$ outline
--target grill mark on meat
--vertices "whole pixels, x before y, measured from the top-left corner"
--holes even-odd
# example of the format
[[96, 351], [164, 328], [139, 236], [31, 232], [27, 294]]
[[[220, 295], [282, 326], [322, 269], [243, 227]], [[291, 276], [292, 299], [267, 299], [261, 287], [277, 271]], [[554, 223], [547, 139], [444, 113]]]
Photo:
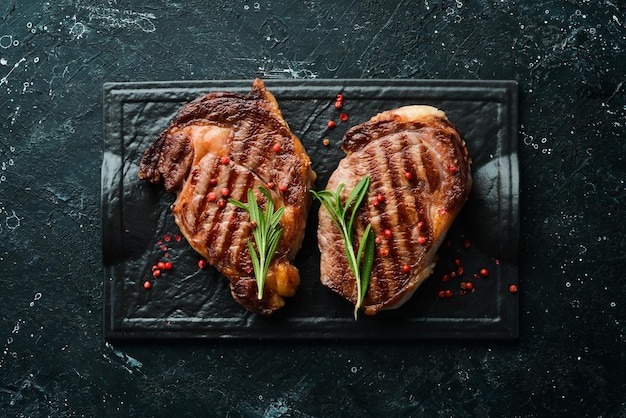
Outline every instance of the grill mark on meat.
[[[393, 158], [389, 169], [392, 182], [393, 199], [396, 203], [394, 208], [398, 209], [394, 213], [395, 215], [394, 224], [402, 226], [409, 217], [405, 205], [404, 196], [407, 192], [408, 188], [408, 181], [406, 177], [406, 173], [411, 171], [406, 168], [411, 160], [410, 152], [410, 145], [407, 133], [402, 133], [398, 139], [398, 149]], [[394, 232], [394, 238], [397, 238], [397, 236]], [[395, 242], [399, 240], [394, 239]]]
[[[249, 222], [245, 222], [245, 227], [239, 228], [242, 224], [243, 216], [242, 210], [237, 208], [233, 204], [228, 204], [224, 209], [225, 213], [223, 217], [227, 219], [227, 227], [229, 233], [223, 234], [223, 240], [221, 246], [221, 255], [231, 260], [235, 260], [239, 254], [245, 259], [249, 258], [247, 253], [243, 247], [247, 248], [247, 239], [241, 239], [236, 232], [249, 235], [250, 229]], [[253, 188], [254, 184], [254, 176], [250, 174], [244, 176], [246, 181], [240, 189], [235, 188], [231, 192], [234, 197], [238, 200], [243, 201], [248, 200], [244, 197], [249, 189]], [[234, 185], [240, 185], [241, 181], [237, 181]], [[233, 245], [234, 241], [238, 245]]]
[[[392, 174], [390, 168], [390, 153], [387, 152], [392, 145], [388, 139], [382, 139], [371, 143], [362, 149], [365, 159], [374, 161], [374, 165], [369, 173], [371, 181], [385, 198], [385, 202], [380, 205], [381, 209], [388, 206], [393, 207], [396, 203], [393, 198], [391, 193], [393, 185], [391, 181]], [[387, 292], [387, 275], [389, 271], [391, 248], [391, 239], [381, 238], [383, 243], [376, 249], [379, 251], [384, 248], [390, 251], [388, 257], [378, 257], [375, 262], [373, 269], [375, 273], [371, 276], [370, 287], [378, 291]], [[378, 224], [372, 226], [376, 234], [380, 237], [385, 229], [391, 229], [393, 221], [390, 217], [391, 212], [387, 210], [382, 210], [378, 212]]]
[[[410, 138], [406, 135], [402, 150], [401, 156], [405, 173], [411, 173], [412, 179], [405, 179], [406, 185], [402, 190], [397, 192], [401, 195], [397, 198], [403, 202], [398, 207], [398, 212], [401, 224], [411, 225], [413, 221], [418, 222], [413, 217], [418, 214], [418, 208], [419, 204], [415, 197], [417, 192], [412, 183], [418, 180], [415, 172], [416, 160], [416, 151], [419, 152], [419, 148], [414, 144], [411, 143]], [[409, 246], [411, 242], [410, 237], [410, 233], [406, 233], [403, 238], [406, 245], [405, 251], [410, 251]]]
[[253, 171], [256, 171], [262, 165], [261, 161], [268, 158], [265, 157], [268, 150], [259, 147], [266, 145], [261, 142], [265, 138], [261, 135], [253, 133], [250, 136], [242, 141], [236, 141], [241, 144], [242, 150], [238, 153], [232, 153], [231, 155], [234, 163], [248, 168]]
[[[424, 198], [426, 194], [432, 191], [430, 184], [426, 179], [426, 181], [422, 180], [428, 176], [424, 173], [418, 184], [414, 199], [417, 216], [416, 224], [422, 221], [422, 227], [420, 228], [419, 235], [423, 236], [428, 239], [430, 239], [431, 224], [429, 216], [426, 209], [426, 199]], [[429, 149], [421, 141], [418, 146], [418, 152], [414, 163], [421, 168], [422, 173], [425, 171], [423, 162], [424, 160], [423, 155], [429, 153]]]
[[395, 259], [396, 270], [401, 265], [403, 265], [407, 255], [410, 251], [410, 242], [409, 225], [411, 225], [411, 216], [407, 202], [407, 195], [410, 195], [410, 188], [409, 181], [406, 177], [405, 173], [409, 172], [409, 162], [411, 161], [410, 148], [410, 144], [407, 137], [404, 136], [400, 153], [399, 153], [402, 169], [397, 173], [400, 184], [394, 191], [394, 198], [398, 203], [397, 207], [398, 223], [401, 227], [396, 229], [393, 234], [394, 246], [394, 255], [398, 255]]
[[[196, 222], [194, 226], [194, 231], [198, 232], [206, 223], [206, 219], [215, 219], [216, 214], [219, 209], [215, 201], [208, 204], [201, 213], [201, 215], [196, 218]], [[223, 181], [223, 171], [219, 161], [216, 160], [213, 164], [215, 170], [211, 172], [206, 171], [202, 174], [208, 183], [212, 179], [217, 179], [217, 185], [213, 188], [213, 192], [217, 194], [217, 199], [220, 199], [219, 186]], [[212, 258], [214, 255], [214, 250], [210, 244], [215, 242], [215, 237], [219, 235], [219, 222], [214, 222], [206, 237], [205, 242], [206, 247], [209, 248], [209, 254]], [[205, 167], [209, 164], [209, 156], [207, 156], [205, 160], [200, 162], [201, 167]]]
[[[392, 143], [391, 138], [387, 136], [376, 141], [380, 148], [379, 152], [386, 157], [385, 166], [380, 168], [384, 175], [385, 185], [384, 183], [385, 194], [387, 201], [386, 205], [394, 209], [398, 207], [399, 203], [397, 199], [396, 191], [400, 186], [398, 179], [398, 169], [395, 162], [395, 154], [396, 144]], [[383, 276], [378, 280], [382, 284], [388, 284], [390, 279], [393, 275], [394, 266], [398, 256], [394, 236], [398, 229], [394, 226], [399, 225], [398, 213], [397, 210], [386, 210], [384, 218], [385, 220], [383, 227], [392, 231], [391, 237], [386, 239], [385, 247], [388, 251], [386, 256], [382, 257], [381, 261]], [[400, 139], [396, 136], [392, 136], [394, 143]]]
[[[198, 217], [198, 221], [193, 225], [193, 232], [195, 235], [198, 231], [200, 226], [206, 220], [210, 213], [210, 206], [216, 203], [209, 201], [209, 193], [216, 191], [208, 187], [202, 191], [204, 197], [198, 211], [202, 215]], [[216, 174], [216, 169], [220, 167], [215, 163], [206, 165], [210, 167], [211, 171], [205, 170], [203, 176], [203, 180], [207, 186], [211, 185], [210, 181]], [[193, 169], [198, 170], [199, 166]]]
[[439, 171], [440, 171], [439, 165], [435, 163], [436, 160], [433, 156], [433, 152], [428, 146], [424, 145], [420, 152], [421, 163], [424, 170], [425, 178], [427, 181], [428, 189], [430, 193], [433, 193], [439, 188], [441, 180]]
[[414, 197], [416, 212], [416, 217], [415, 228], [418, 228], [418, 224], [422, 221], [421, 228], [419, 228], [417, 236], [415, 238], [417, 243], [418, 236], [424, 236], [428, 241], [432, 238], [431, 234], [432, 228], [431, 222], [429, 217], [427, 213], [427, 209], [426, 205], [423, 201], [423, 192]]
[[[213, 238], [212, 245], [215, 249], [215, 256], [219, 259], [224, 259], [230, 242], [233, 238], [230, 226], [229, 219], [233, 213], [235, 206], [227, 204], [219, 210], [215, 224], [219, 226]], [[230, 196], [242, 201], [242, 197], [246, 193], [242, 193], [240, 189], [234, 189], [241, 182], [237, 180], [242, 176], [240, 167], [233, 165], [227, 170], [222, 168], [221, 171], [226, 174], [226, 178], [224, 182], [218, 182], [219, 187], [220, 198], [226, 201], [227, 197], [221, 196], [221, 188], [227, 188], [230, 192]]]
[[225, 240], [223, 248], [224, 259], [229, 261], [231, 267], [239, 272], [241, 276], [245, 276], [250, 275], [251, 270], [243, 268], [251, 263], [251, 261], [247, 247], [248, 238], [251, 237], [252, 230], [247, 215], [243, 213], [238, 209], [233, 207], [228, 219], [228, 227], [230, 234], [227, 235], [232, 235], [231, 239]]
[[[419, 217], [419, 210], [422, 205], [416, 197], [417, 190], [412, 186], [412, 182], [418, 180], [415, 172], [419, 150], [418, 144], [415, 144], [415, 137], [404, 131], [401, 136], [401, 146], [398, 155], [400, 162], [395, 170], [397, 187], [394, 188], [394, 198], [397, 203], [397, 226], [393, 232], [394, 248], [393, 254], [394, 258], [394, 275], [400, 275], [405, 276], [400, 270], [404, 264], [418, 264], [416, 263], [411, 263], [410, 254], [415, 255], [419, 260], [421, 257], [421, 247], [416, 245], [416, 242], [412, 240], [411, 231], [411, 225], [415, 225], [418, 221]], [[406, 179], [406, 173], [411, 173], [412, 179]]]

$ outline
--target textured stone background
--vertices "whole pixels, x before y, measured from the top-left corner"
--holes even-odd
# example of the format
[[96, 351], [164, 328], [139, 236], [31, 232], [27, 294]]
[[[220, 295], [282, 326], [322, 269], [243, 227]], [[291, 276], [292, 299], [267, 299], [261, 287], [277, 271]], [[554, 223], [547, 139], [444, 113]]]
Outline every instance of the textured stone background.
[[[332, 416], [341, 410], [345, 416], [625, 416], [625, 291], [620, 277], [625, 268], [626, 138], [626, 5], [617, 1], [403, 1], [399, 2], [273, 1], [170, 1], [4, 0], [0, 5], [0, 327], [0, 408], [5, 416], [163, 416]], [[247, 79], [256, 78], [363, 78], [512, 79], [520, 82], [521, 243], [520, 268], [521, 338], [513, 342], [472, 341], [399, 343], [357, 342], [106, 342], [102, 335], [102, 277], [99, 193], [102, 135], [102, 83], [109, 81]]]

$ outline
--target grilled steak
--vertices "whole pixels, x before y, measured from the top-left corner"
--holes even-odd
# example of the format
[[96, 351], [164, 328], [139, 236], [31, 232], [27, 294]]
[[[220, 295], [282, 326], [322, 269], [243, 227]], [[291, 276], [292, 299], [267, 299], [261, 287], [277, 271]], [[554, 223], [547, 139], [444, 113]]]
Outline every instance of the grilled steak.
[[[291, 263], [302, 243], [307, 215], [311, 200], [309, 191], [315, 178], [309, 158], [299, 140], [290, 130], [283, 118], [275, 99], [266, 89], [262, 81], [257, 79], [253, 84], [251, 92], [246, 96], [225, 92], [211, 93], [201, 97], [184, 106], [177, 114], [169, 126], [145, 152], [140, 164], [139, 177], [154, 183], [162, 183], [166, 191], [176, 193], [177, 198], [171, 209], [180, 230], [192, 247], [229, 279], [232, 296], [249, 311], [268, 315], [285, 304], [283, 297], [293, 296], [300, 282], [298, 271]], [[268, 188], [275, 206], [286, 208], [280, 223], [283, 234], [268, 272], [262, 299], [259, 301], [247, 240], [252, 238], [252, 226], [248, 213], [228, 202], [228, 197], [247, 203], [247, 191], [252, 188], [260, 206], [264, 210], [267, 198], [258, 190], [259, 185]]]
[[[453, 220], [460, 211], [471, 189], [470, 160], [464, 141], [442, 111], [428, 106], [408, 106], [384, 112], [349, 130], [343, 138], [343, 148], [347, 155], [339, 164], [326, 186], [327, 190], [336, 190], [341, 183], [345, 184], [341, 197], [344, 202], [357, 183], [365, 176], [370, 176], [371, 181], [368, 193], [357, 213], [355, 243], [355, 249], [369, 222], [377, 238], [376, 253], [369, 285], [363, 304], [364, 313], [372, 315], [384, 309], [397, 308], [409, 299], [418, 287], [433, 272], [436, 252]], [[349, 267], [340, 233], [323, 206], [319, 213], [318, 242], [321, 253], [321, 280], [323, 284], [356, 305], [357, 293], [355, 278]]]

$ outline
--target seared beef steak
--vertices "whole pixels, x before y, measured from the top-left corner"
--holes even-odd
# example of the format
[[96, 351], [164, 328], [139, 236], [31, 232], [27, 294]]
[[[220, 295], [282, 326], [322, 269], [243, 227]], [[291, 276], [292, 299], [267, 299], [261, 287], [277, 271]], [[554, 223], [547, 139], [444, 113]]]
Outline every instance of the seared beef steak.
[[[356, 247], [366, 227], [370, 222], [377, 239], [377, 243], [373, 268], [363, 306], [365, 313], [373, 315], [383, 309], [397, 308], [409, 299], [418, 287], [433, 271], [436, 252], [448, 229], [467, 199], [471, 186], [470, 159], [463, 140], [442, 111], [428, 106], [408, 106], [384, 112], [349, 130], [343, 140], [343, 148], [347, 155], [330, 178], [326, 190], [336, 190], [341, 183], [345, 184], [341, 197], [344, 202], [363, 176], [370, 176], [371, 181], [367, 196], [357, 212], [355, 243]], [[318, 242], [321, 253], [321, 280], [324, 285], [355, 304], [357, 297], [356, 282], [348, 264], [341, 235], [323, 206], [319, 213]]]
[[[201, 97], [184, 106], [177, 114], [170, 125], [145, 152], [140, 164], [139, 177], [154, 183], [162, 183], [166, 191], [176, 193], [177, 198], [171, 209], [181, 231], [192, 247], [229, 279], [232, 296], [247, 309], [256, 313], [269, 314], [284, 305], [284, 297], [293, 296], [300, 282], [298, 271], [291, 263], [302, 243], [308, 210], [311, 202], [309, 191], [315, 178], [309, 158], [299, 140], [290, 130], [283, 118], [275, 98], [266, 90], [262, 80], [256, 79], [253, 84], [251, 93], [246, 96], [225, 92], [212, 93]], [[252, 236], [252, 226], [248, 213], [228, 202], [228, 197], [247, 203], [247, 190], [252, 189], [261, 207], [265, 208], [266, 197], [258, 190], [259, 185], [269, 189], [275, 206], [286, 208], [280, 223], [283, 234], [268, 272], [263, 297], [259, 300], [247, 242]]]

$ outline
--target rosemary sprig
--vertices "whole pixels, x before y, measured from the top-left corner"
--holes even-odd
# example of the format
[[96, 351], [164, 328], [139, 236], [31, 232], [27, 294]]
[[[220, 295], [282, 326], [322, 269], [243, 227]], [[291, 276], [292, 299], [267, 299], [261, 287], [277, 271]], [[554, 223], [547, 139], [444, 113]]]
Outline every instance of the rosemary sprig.
[[368, 224], [359, 243], [356, 253], [353, 245], [354, 229], [354, 222], [357, 210], [367, 193], [370, 182], [369, 176], [365, 176], [354, 188], [343, 206], [340, 199], [341, 192], [345, 186], [343, 183], [339, 185], [336, 191], [324, 190], [318, 192], [310, 191], [320, 201], [335, 223], [342, 236], [349, 266], [355, 277], [357, 286], [357, 301], [354, 312], [355, 319], [357, 319], [358, 310], [362, 305], [369, 283], [373, 263], [375, 248], [375, 238], [370, 224]]
[[229, 202], [242, 209], [248, 212], [251, 221], [255, 226], [253, 230], [254, 246], [249, 238], [247, 244], [249, 250], [258, 289], [258, 300], [262, 299], [264, 286], [269, 266], [277, 247], [283, 231], [278, 225], [285, 209], [281, 206], [278, 210], [274, 211], [274, 203], [269, 191], [263, 187], [258, 188], [267, 198], [265, 213], [260, 209], [252, 189], [248, 189], [247, 196], [248, 200], [247, 205], [237, 200], [230, 198]]

